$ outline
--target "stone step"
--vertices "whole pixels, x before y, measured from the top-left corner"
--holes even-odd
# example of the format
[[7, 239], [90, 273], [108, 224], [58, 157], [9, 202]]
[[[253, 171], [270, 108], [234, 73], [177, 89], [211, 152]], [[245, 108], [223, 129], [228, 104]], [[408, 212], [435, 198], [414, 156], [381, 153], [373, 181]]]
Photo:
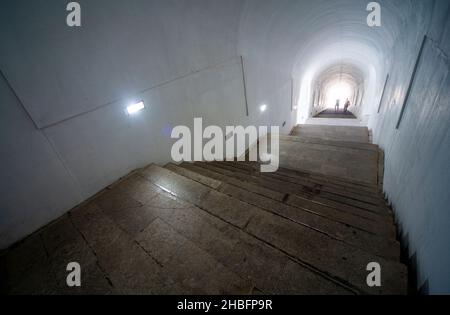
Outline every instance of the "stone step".
[[[188, 203], [176, 198], [145, 179], [139, 174], [134, 174], [107, 189], [92, 201], [73, 210], [55, 224], [45, 227], [42, 232], [31, 240], [40, 251], [32, 251], [43, 263], [23, 275], [32, 275], [9, 292], [21, 293], [82, 294], [215, 294], [219, 295], [274, 294], [356, 294], [355, 290], [345, 286], [325, 274], [295, 261], [289, 256], [218, 218]], [[67, 288], [65, 267], [68, 261], [79, 261], [84, 271], [83, 285], [79, 288]], [[21, 254], [8, 255], [9, 266], [19, 263], [25, 258], [30, 259], [30, 245], [24, 249], [19, 246]], [[152, 217], [137, 234], [133, 231], [137, 221], [132, 217], [137, 214], [141, 217]], [[117, 215], [138, 207], [142, 213], [136, 213]], [[44, 245], [56, 261], [49, 262]], [[49, 272], [47, 277], [47, 269], [61, 270], [56, 276]], [[59, 288], [50, 287], [50, 281], [60, 284]], [[214, 181], [209, 181], [209, 186], [214, 187]], [[23, 291], [23, 285], [27, 286], [28, 291]], [[39, 290], [45, 286], [45, 293]]]
[[[359, 198], [375, 201], [375, 203], [385, 203], [384, 195], [379, 192], [377, 186], [373, 185], [372, 188], [351, 183], [344, 181], [338, 181], [330, 180], [330, 177], [325, 177], [322, 175], [317, 175], [304, 171], [295, 170], [279, 167], [276, 173], [280, 175], [297, 179], [312, 187], [319, 185], [324, 191], [335, 192], [339, 191], [342, 194], [350, 196], [359, 196]], [[254, 172], [260, 172], [260, 162], [240, 161], [238, 162], [239, 167], [250, 170]], [[232, 162], [224, 162], [227, 163], [234, 163]]]
[[315, 141], [308, 141], [291, 137], [280, 136], [279, 147], [280, 166], [291, 169], [309, 172], [315, 172], [327, 176], [331, 175], [345, 181], [349, 181], [359, 185], [373, 186], [375, 189], [377, 182], [377, 169], [378, 153], [375, 146], [368, 144], [362, 144], [346, 145], [342, 142], [336, 141], [319, 140]]
[[280, 135], [280, 140], [306, 143], [317, 144], [321, 144], [334, 146], [341, 147], [372, 151], [376, 152], [378, 150], [378, 146], [374, 144], [369, 143], [357, 142], [346, 141], [334, 140], [327, 140], [320, 138], [310, 137], [298, 135]]
[[316, 125], [299, 125], [294, 127], [291, 133], [292, 136], [309, 137], [318, 138], [322, 139], [352, 142], [365, 143], [369, 143], [369, 132], [367, 127], [347, 126]]
[[[300, 225], [294, 223], [274, 215], [266, 214], [253, 217], [246, 229], [250, 234], [262, 239], [273, 246], [280, 248], [285, 252], [337, 278], [354, 286], [367, 293], [376, 292], [379, 294], [405, 294], [407, 289], [407, 267], [401, 263], [389, 261], [377, 256], [372, 255], [341, 242], [331, 241], [329, 237], [321, 234], [316, 234], [312, 239], [310, 231]], [[383, 287], [377, 288], [368, 288], [366, 280], [368, 273], [365, 268], [372, 262], [377, 262], [381, 267], [383, 278]]]
[[252, 293], [254, 286], [253, 282], [245, 278], [243, 274], [238, 274], [219, 261], [214, 256], [180, 233], [174, 228], [159, 217], [137, 236], [136, 240], [139, 245], [164, 267], [165, 271], [178, 283], [183, 287], [187, 287], [190, 294], [248, 294]]
[[326, 176], [334, 176], [359, 185], [377, 186], [377, 172], [378, 152], [374, 151], [314, 143], [309, 143], [279, 140], [279, 156], [280, 166], [285, 168], [303, 171], [309, 171], [322, 174]]
[[316, 184], [312, 185], [304, 180], [303, 178], [299, 178], [279, 172], [271, 174], [267, 173], [260, 174], [262, 176], [266, 176], [281, 180], [305, 187], [305, 189], [310, 189], [320, 196], [332, 200], [355, 206], [383, 214], [391, 214], [389, 209], [386, 207], [385, 200], [379, 196], [375, 197], [360, 194], [342, 189]]
[[332, 188], [315, 183], [313, 184], [306, 179], [295, 175], [295, 173], [290, 174], [287, 170], [270, 173], [264, 173], [260, 172], [259, 167], [239, 162], [212, 162], [222, 167], [227, 166], [237, 168], [239, 171], [256, 176], [261, 176], [295, 184], [300, 189], [307, 192], [333, 200], [337, 201], [382, 214], [391, 215], [390, 210], [385, 206], [385, 201], [380, 194], [369, 196], [365, 194], [361, 195], [355, 192], [349, 191], [342, 189]]
[[379, 194], [367, 193], [363, 191], [354, 190], [350, 190], [343, 186], [331, 185], [309, 180], [307, 176], [299, 176], [293, 171], [285, 169], [280, 169], [276, 172], [272, 173], [260, 173], [260, 163], [240, 162], [220, 162], [239, 168], [241, 168], [255, 175], [266, 176], [270, 176], [300, 185], [307, 187], [332, 198], [336, 195], [336, 198], [343, 197], [357, 202], [360, 201], [372, 205], [385, 205], [385, 199]]
[[331, 207], [326, 206], [316, 202], [296, 196], [273, 190], [272, 189], [259, 186], [258, 183], [248, 181], [249, 177], [235, 178], [231, 172], [220, 168], [217, 168], [210, 164], [199, 163], [194, 164], [190, 163], [182, 163], [180, 166], [188, 169], [208, 177], [216, 179], [249, 191], [289, 205], [344, 224], [388, 239], [396, 239], [395, 227], [383, 221], [376, 221], [380, 217], [371, 218], [363, 217], [356, 214], [347, 213]]
[[222, 183], [213, 187], [210, 184], [212, 179], [216, 184], [221, 182], [214, 179], [207, 177], [183, 167], [172, 164], [167, 164], [166, 168], [178, 174], [203, 184], [230, 196], [290, 220], [297, 223], [316, 230], [331, 237], [357, 247], [361, 249], [392, 260], [398, 261], [400, 258], [400, 244], [396, 241], [383, 238], [378, 236], [329, 219], [304, 210], [287, 205], [283, 203], [232, 185], [226, 183]]
[[[252, 292], [253, 284], [230, 270], [205, 251], [179, 233], [162, 219], [160, 211], [165, 205], [157, 201], [159, 196], [164, 191], [146, 186], [152, 193], [153, 198], [148, 200], [146, 206], [139, 209], [155, 219], [148, 222], [142, 230], [133, 236], [122, 230], [121, 226], [134, 225], [130, 217], [123, 218], [119, 227], [115, 217], [111, 218], [108, 213], [113, 209], [102, 206], [96, 206], [96, 199], [91, 205], [82, 207], [71, 212], [72, 220], [95, 253], [99, 264], [108, 275], [115, 288], [122, 294], [248, 294]], [[131, 198], [131, 194], [114, 188], [112, 192], [122, 197]], [[127, 212], [127, 207], [121, 211]]]
[[[291, 169], [281, 166], [280, 166], [276, 173], [288, 174], [295, 177], [302, 178], [312, 183], [341, 189], [341, 190], [348, 191], [356, 192], [356, 193], [377, 198], [378, 197], [383, 198], [376, 184], [359, 183], [354, 181], [316, 173], [310, 171], [295, 169]], [[255, 171], [259, 171], [261, 162], [239, 161], [240, 164], [244, 164], [251, 165]]]
[[314, 175], [309, 173], [292, 170], [280, 167], [277, 173], [282, 174], [287, 176], [304, 180], [313, 184], [320, 185], [326, 190], [330, 190], [330, 192], [336, 191], [345, 192], [346, 194], [350, 193], [356, 196], [365, 198], [369, 198], [373, 200], [383, 200], [380, 202], [384, 202], [384, 197], [373, 185], [373, 189], [368, 188], [364, 186], [354, 184], [346, 182], [332, 181], [326, 178], [319, 179], [314, 177]]
[[[373, 184], [369, 184], [340, 178], [331, 176], [327, 176], [320, 174], [314, 173], [310, 173], [309, 177], [312, 181], [316, 181], [323, 184], [325, 183], [330, 185], [334, 185], [338, 187], [344, 187], [350, 190], [360, 191], [365, 192], [369, 194], [379, 194], [380, 192], [377, 185]], [[301, 171], [293, 170], [295, 172], [299, 172]]]
[[379, 153], [374, 151], [314, 143], [288, 141], [280, 139], [280, 167], [298, 171], [302, 173], [307, 173], [311, 179], [317, 179], [331, 183], [335, 183], [341, 186], [348, 186], [354, 189], [366, 190], [372, 192], [378, 193], [378, 176], [377, 171], [378, 167]]
[[[373, 255], [306, 227], [276, 215], [267, 212], [219, 192], [192, 180], [165, 169], [152, 165], [140, 171], [143, 176], [157, 186], [164, 190], [197, 206], [207, 212], [234, 226], [242, 231], [259, 239], [302, 263], [323, 273], [343, 284], [347, 284], [352, 287], [365, 293], [384, 294], [406, 293], [406, 265], [390, 261], [378, 256]], [[365, 268], [370, 262], [377, 262], [382, 266], [383, 274], [383, 287], [369, 288], [366, 282], [367, 273]]]
[[[156, 213], [154, 214], [160, 218], [178, 233], [214, 258], [218, 262], [243, 279], [253, 284], [255, 291], [266, 294], [356, 294], [356, 290], [342, 284], [318, 270], [294, 260], [288, 255], [215, 216], [168, 193], [162, 192], [147, 205]], [[206, 275], [213, 283], [219, 278], [221, 282], [228, 283], [227, 279], [220, 275], [221, 269]], [[148, 237], [146, 242], [149, 249], [153, 249], [152, 253], [160, 251], [166, 251], [165, 247], [160, 248], [158, 240], [153, 240], [150, 244]], [[174, 251], [178, 248], [178, 242], [171, 242]], [[198, 268], [202, 268], [204, 261], [198, 261]], [[240, 290], [233, 290], [231, 294], [240, 294]], [[179, 261], [179, 268], [184, 268], [183, 262]], [[162, 241], [166, 242], [163, 237]]]
[[378, 217], [382, 220], [391, 221], [393, 220], [391, 214], [386, 207], [378, 207], [365, 204], [361, 204], [361, 203], [348, 198], [340, 198], [337, 196], [333, 195], [333, 199], [330, 199], [321, 195], [315, 190], [306, 186], [298, 185], [294, 183], [286, 182], [284, 178], [280, 178], [275, 175], [270, 175], [270, 173], [254, 173], [235, 166], [237, 164], [233, 164], [218, 162], [211, 162], [211, 164], [217, 167], [225, 169], [236, 174], [240, 173], [240, 174], [249, 178], [250, 179], [260, 179], [259, 183], [264, 186], [270, 185], [268, 186], [276, 185], [279, 192], [282, 187], [282, 191], [287, 193], [297, 195], [307, 199], [345, 211], [362, 215], [369, 215], [369, 217]]

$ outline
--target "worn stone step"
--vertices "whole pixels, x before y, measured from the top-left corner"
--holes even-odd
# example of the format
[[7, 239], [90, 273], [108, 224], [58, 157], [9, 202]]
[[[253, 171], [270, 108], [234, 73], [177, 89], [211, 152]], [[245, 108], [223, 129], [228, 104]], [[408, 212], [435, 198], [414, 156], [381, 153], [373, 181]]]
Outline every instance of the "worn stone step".
[[299, 137], [309, 137], [318, 138], [326, 140], [339, 141], [343, 141], [361, 143], [369, 143], [369, 132], [367, 127], [351, 126], [343, 126], [321, 125], [308, 125], [299, 125], [293, 128], [291, 135]]
[[307, 185], [316, 186], [320, 186], [323, 191], [340, 195], [354, 199], [364, 201], [368, 203], [377, 204], [385, 204], [384, 196], [377, 192], [370, 192], [365, 190], [359, 189], [360, 187], [351, 186], [335, 184], [327, 182], [312, 179], [309, 174], [298, 172], [300, 171], [291, 170], [283, 168], [279, 168], [279, 169], [275, 174], [282, 176], [291, 178], [296, 180], [300, 183]]
[[[348, 148], [322, 144], [306, 143], [280, 140], [280, 169], [286, 169], [293, 170], [303, 174], [307, 174], [310, 180], [318, 180], [329, 184], [332, 183], [342, 186], [374, 193], [379, 193], [378, 182], [378, 162], [380, 157], [378, 152]], [[335, 168], [341, 169], [342, 172], [333, 172]], [[352, 163], [346, 163], [351, 159]], [[330, 168], [330, 172], [325, 171]]]
[[[207, 212], [260, 239], [279, 250], [288, 254], [303, 263], [313, 267], [345, 284], [346, 283], [366, 293], [388, 294], [393, 293], [406, 293], [406, 267], [399, 263], [389, 261], [381, 257], [370, 254], [311, 229], [267, 212], [219, 192], [215, 191], [208, 187], [165, 169], [153, 165], [141, 171], [144, 177], [159, 187], [194, 204]], [[384, 286], [377, 288], [369, 288], [366, 283], [367, 273], [365, 269], [367, 264], [375, 261], [383, 266]], [[271, 225], [274, 229], [273, 234], [270, 233]]]
[[[266, 294], [352, 294], [356, 292], [323, 273], [311, 267], [294, 260], [288, 255], [215, 216], [168, 193], [161, 193], [148, 204], [156, 215], [180, 234], [213, 257], [230, 270], [244, 279], [252, 283], [257, 291]], [[156, 251], [160, 250], [157, 244], [147, 244]], [[219, 275], [209, 274], [213, 281]], [[178, 242], [172, 244], [176, 249]]]
[[[325, 175], [308, 170], [294, 169], [287, 168], [280, 165], [279, 169], [280, 171], [284, 170], [291, 173], [295, 173], [301, 176], [305, 177], [314, 182], [324, 185], [324, 184], [333, 185], [340, 187], [346, 188], [349, 190], [353, 190], [359, 192], [378, 195], [380, 192], [379, 188], [377, 184], [373, 184], [362, 182], [357, 181], [346, 178], [337, 177], [329, 175]], [[259, 162], [251, 162], [247, 161], [241, 163], [247, 163], [255, 165], [259, 170]]]
[[343, 194], [352, 198], [356, 198], [358, 199], [376, 204], [384, 204], [385, 202], [384, 195], [378, 192], [370, 191], [365, 190], [360, 187], [354, 185], [348, 186], [349, 185], [336, 184], [331, 182], [323, 181], [311, 178], [311, 174], [303, 173], [298, 171], [280, 168], [276, 173], [310, 183], [313, 185], [317, 185], [321, 186], [324, 191], [332, 192], [339, 194]]
[[225, 163], [215, 162], [211, 163], [204, 163], [205, 167], [209, 167], [210, 165], [217, 168], [223, 169], [228, 172], [227, 175], [234, 176], [244, 180], [253, 181], [264, 187], [304, 198], [325, 205], [335, 208], [339, 210], [375, 220], [383, 221], [393, 223], [392, 217], [390, 213], [382, 213], [368, 210], [344, 203], [320, 197], [319, 195], [315, 195], [314, 192], [292, 184], [276, 178], [270, 177], [259, 176], [250, 172], [236, 168]]
[[316, 194], [321, 197], [368, 210], [381, 214], [391, 215], [390, 214], [389, 210], [386, 206], [384, 199], [378, 198], [376, 199], [374, 198], [356, 194], [351, 192], [339, 191], [339, 189], [326, 187], [317, 184], [312, 187], [309, 185], [307, 186], [297, 179], [285, 176], [278, 173], [267, 175], [262, 173], [262, 176], [267, 176], [273, 178], [278, 179], [298, 185], [304, 190], [308, 188]]
[[[28, 237], [20, 243], [6, 251], [0, 258], [1, 281], [2, 293], [12, 295], [33, 295], [78, 294], [87, 295], [94, 294], [108, 294], [117, 293], [108, 281], [97, 264], [97, 258], [89, 246], [71, 222], [69, 215], [65, 214], [39, 231]], [[67, 263], [77, 261], [83, 269], [82, 287], [68, 287], [66, 282], [67, 276]]]
[[356, 184], [376, 185], [378, 176], [377, 169], [378, 153], [372, 151], [326, 145], [323, 144], [305, 143], [279, 140], [279, 156], [280, 166], [285, 168], [303, 171], [311, 171], [325, 175], [330, 176], [347, 179]]
[[[244, 227], [248, 222], [254, 213], [260, 211], [255, 207], [250, 206], [242, 202], [194, 181], [186, 178], [166, 169], [159, 167], [155, 165], [151, 165], [142, 171], [142, 175], [157, 186], [166, 191], [180, 198], [198, 206], [203, 209], [208, 211], [212, 214], [221, 218], [231, 224], [240, 228]], [[246, 207], [245, 211], [241, 210]]]
[[396, 230], [394, 224], [390, 221], [381, 221], [376, 218], [370, 218], [366, 216], [360, 216], [357, 214], [349, 212], [344, 212], [333, 207], [316, 202], [294, 195], [289, 195], [285, 202], [290, 205], [307, 209], [346, 224], [360, 228], [374, 234], [392, 239], [396, 239]]
[[[336, 239], [383, 257], [397, 261], [400, 259], [400, 247], [398, 242], [394, 240], [389, 240], [367, 232], [332, 220], [325, 217], [320, 216], [308, 211], [290, 206], [283, 203], [238, 187], [226, 183], [222, 183], [211, 187], [235, 198], [285, 218], [302, 225], [309, 227]], [[173, 164], [167, 164], [166, 168], [178, 174], [194, 180], [205, 185], [209, 186], [211, 179], [196, 172]], [[213, 181], [218, 182], [217, 180], [212, 179]]]
[[333, 199], [334, 197], [336, 201], [340, 201], [354, 203], [363, 207], [367, 206], [370, 209], [377, 209], [376, 206], [383, 207], [385, 206], [385, 199], [379, 195], [372, 195], [362, 194], [358, 192], [350, 191], [338, 187], [320, 184], [311, 181], [306, 178], [298, 176], [292, 171], [282, 170], [272, 173], [261, 173], [259, 170], [259, 163], [258, 165], [239, 162], [219, 162], [221, 163], [245, 170], [255, 175], [271, 177], [289, 182], [306, 187], [306, 189], [314, 190], [317, 194], [321, 194], [326, 198]]
[[370, 204], [353, 199], [320, 191], [320, 187], [311, 187], [298, 184], [295, 181], [285, 177], [277, 175], [276, 173], [266, 173], [254, 172], [235, 166], [239, 163], [231, 163], [213, 162], [214, 165], [223, 168], [236, 172], [240, 172], [246, 175], [251, 175], [280, 183], [289, 184], [289, 193], [297, 194], [322, 203], [328, 205], [340, 208], [350, 209], [352, 208], [357, 211], [361, 210], [371, 212], [381, 216], [385, 216], [391, 219], [392, 215], [386, 205], [376, 205]]
[[347, 180], [345, 180], [341, 178], [331, 176], [327, 176], [315, 173], [311, 173], [310, 176], [311, 180], [315, 180], [327, 183], [331, 183], [340, 186], [344, 186], [349, 188], [350, 189], [361, 190], [366, 191], [372, 193], [378, 193], [380, 192], [377, 185], [358, 182]]
[[[377, 215], [367, 212], [362, 212], [350, 213], [304, 198], [294, 195], [285, 194], [282, 187], [272, 186], [263, 188], [268, 192], [263, 195], [273, 199], [273, 193], [284, 194], [282, 199], [285, 203], [326, 217], [336, 221], [358, 228], [383, 237], [395, 239], [396, 232], [393, 225]], [[206, 175], [215, 178], [219, 173], [219, 176], [224, 176], [221, 180], [249, 190], [259, 194], [257, 190], [253, 189], [255, 186], [261, 188], [260, 184], [261, 178], [251, 178], [251, 176], [238, 176], [234, 173], [225, 169], [219, 168], [214, 166], [209, 163], [195, 163], [194, 165], [187, 163], [183, 163], [182, 167], [198, 167], [196, 171], [202, 174], [205, 172], [211, 172], [210, 174], [206, 173]]]
[[[315, 173], [311, 173], [309, 176], [310, 180], [317, 182], [321, 184], [333, 185], [336, 187], [343, 187], [347, 189], [369, 194], [379, 194], [380, 191], [377, 185], [372, 185], [364, 183], [359, 183], [351, 181], [344, 180], [341, 178], [330, 176], [326, 176], [319, 174]], [[298, 170], [294, 170], [294, 172], [302, 172]]]
[[162, 219], [158, 217], [136, 237], [137, 243], [156, 261], [163, 267], [164, 271], [182, 287], [190, 294], [250, 294], [254, 287], [253, 282], [240, 276], [215, 259], [216, 258], [184, 236]]
[[378, 146], [370, 143], [358, 142], [347, 141], [337, 140], [328, 140], [316, 137], [312, 137], [297, 135], [279, 135], [281, 140], [297, 142], [308, 143], [312, 143], [328, 145], [340, 147], [351, 148], [372, 151], [378, 151]]
[[[319, 234], [311, 238], [311, 234], [309, 230], [299, 225], [277, 216], [265, 213], [253, 217], [246, 229], [249, 233], [258, 237], [305, 262], [314, 266], [346, 282], [351, 284], [368, 293], [373, 292], [380, 294], [406, 294], [407, 290], [407, 267], [400, 263], [387, 260], [378, 256], [374, 256], [341, 242], [330, 241], [327, 236]], [[368, 274], [366, 268], [370, 262], [375, 262], [380, 264], [383, 277], [383, 287], [375, 288], [368, 288], [366, 278]]]
[[[253, 284], [236, 275], [217, 261], [210, 255], [193, 244], [177, 233], [156, 216], [156, 211], [148, 210], [155, 219], [133, 238], [113, 224], [103, 211], [92, 206], [86, 206], [73, 211], [72, 216], [75, 224], [83, 234], [96, 254], [100, 266], [108, 274], [113, 285], [120, 293], [132, 294], [247, 294], [251, 292]], [[101, 233], [94, 233], [96, 229]]]
[[[362, 200], [366, 200], [364, 198], [376, 204], [385, 202], [384, 197], [374, 185], [372, 189], [366, 187], [345, 182], [340, 182], [336, 183], [329, 180], [329, 177], [324, 179], [316, 179], [313, 174], [306, 172], [279, 167], [276, 173], [277, 174], [297, 179], [301, 182], [312, 187], [319, 185], [324, 191], [335, 192], [350, 196], [356, 196]], [[239, 162], [223, 162], [226, 163], [236, 163], [236, 166], [247, 169], [254, 172], [260, 172], [260, 162], [242, 161]]]
[[334, 208], [294, 195], [285, 194], [282, 187], [273, 186], [267, 187], [262, 187], [258, 184], [259, 178], [253, 181], [251, 177], [247, 176], [238, 176], [234, 173], [225, 169], [215, 167], [209, 163], [183, 163], [182, 166], [190, 169], [193, 168], [196, 172], [237, 186], [246, 189], [255, 193], [264, 195], [272, 199], [281, 200], [288, 204], [314, 213], [328, 218], [341, 223], [349, 225], [386, 238], [395, 239], [395, 227], [391, 224], [384, 221], [380, 221], [378, 216], [371, 218], [365, 213], [366, 217], [359, 215], [359, 212], [355, 214], [344, 212]]
[[264, 196], [277, 201], [283, 202], [286, 198], [287, 194], [283, 192], [274, 191], [274, 190], [259, 186], [260, 185], [250, 182], [241, 180], [231, 176], [224, 174], [227, 172], [220, 169], [215, 169], [215, 167], [210, 168], [206, 168], [203, 164], [197, 164], [185, 162], [179, 165], [179, 166], [187, 169], [202, 175], [206, 177], [213, 178], [222, 182], [225, 182], [244, 189], [251, 192]]
[[311, 181], [304, 177], [296, 175], [294, 171], [283, 169], [281, 169], [273, 173], [264, 173], [260, 172], [259, 164], [249, 164], [249, 162], [213, 162], [216, 164], [221, 164], [234, 167], [257, 176], [263, 176], [282, 180], [305, 187], [304, 190], [314, 190], [317, 194], [320, 193], [326, 194], [330, 196], [335, 196], [338, 198], [346, 198], [344, 200], [348, 199], [348, 202], [354, 202], [369, 206], [381, 206], [385, 205], [385, 199], [379, 194], [371, 194], [369, 195], [356, 190], [350, 191], [346, 189], [340, 188], [337, 186], [332, 186]]

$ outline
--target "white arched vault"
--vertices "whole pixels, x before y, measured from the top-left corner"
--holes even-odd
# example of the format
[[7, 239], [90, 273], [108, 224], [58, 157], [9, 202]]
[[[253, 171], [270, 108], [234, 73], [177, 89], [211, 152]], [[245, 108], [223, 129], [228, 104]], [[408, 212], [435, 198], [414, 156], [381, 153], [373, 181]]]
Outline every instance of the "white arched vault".
[[348, 65], [357, 70], [359, 79], [363, 85], [364, 95], [357, 113], [359, 118], [366, 121], [376, 105], [379, 98], [379, 91], [386, 76], [386, 64], [395, 41], [406, 19], [406, 12], [410, 12], [411, 2], [380, 0], [382, 18], [380, 27], [371, 27], [367, 25], [367, 6], [370, 1], [352, 0], [333, 1], [319, 0], [313, 2], [290, 0], [273, 1], [269, 0], [248, 0], [245, 5], [241, 19], [238, 37], [238, 51], [248, 62], [246, 70], [249, 82], [249, 98], [250, 106], [255, 106], [263, 99], [271, 99], [274, 106], [280, 107], [285, 106], [285, 100], [277, 99], [276, 95], [267, 96], [278, 85], [282, 88], [289, 85], [288, 81], [293, 80], [295, 107], [298, 111], [295, 116], [298, 123], [305, 120], [312, 114], [310, 109], [314, 79], [329, 68]]

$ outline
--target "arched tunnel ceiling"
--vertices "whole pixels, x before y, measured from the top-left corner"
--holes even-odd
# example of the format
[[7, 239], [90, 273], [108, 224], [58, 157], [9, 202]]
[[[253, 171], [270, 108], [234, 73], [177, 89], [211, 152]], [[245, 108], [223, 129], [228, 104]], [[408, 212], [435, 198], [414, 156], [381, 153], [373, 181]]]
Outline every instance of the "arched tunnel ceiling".
[[316, 85], [325, 86], [331, 83], [338, 81], [346, 82], [348, 84], [357, 86], [363, 83], [364, 79], [364, 75], [362, 71], [358, 68], [350, 64], [338, 64], [328, 68], [324, 71], [320, 73], [315, 77], [313, 79], [313, 83]]
[[284, 72], [289, 73], [294, 77], [300, 78], [307, 73], [311, 76], [315, 76], [319, 73], [336, 64], [343, 63], [352, 65], [363, 73], [364, 77], [374, 77], [375, 72], [382, 71], [386, 57], [399, 33], [408, 13], [412, 5], [410, 1], [399, 0], [379, 1], [382, 11], [382, 26], [378, 28], [372, 28], [367, 25], [367, 16], [369, 12], [365, 10], [369, 1], [353, 0], [331, 1], [324, 0], [310, 1], [284, 0], [278, 1], [262, 0], [249, 0], [246, 4], [241, 20], [239, 47], [243, 54], [258, 59], [259, 63], [275, 67]]
[[[364, 89], [364, 73], [357, 67], [351, 64], [336, 64], [319, 73], [314, 77], [312, 79], [312, 90], [314, 91], [312, 105], [323, 109], [321, 106], [333, 107], [338, 98], [342, 104], [346, 99], [351, 100], [352, 103], [356, 102], [356, 98]], [[321, 100], [317, 101], [316, 96], [321, 96]]]
[[347, 64], [359, 69], [368, 85], [377, 86], [385, 78], [384, 67], [392, 45], [414, 10], [426, 5], [421, 2], [408, 0], [380, 0], [382, 11], [382, 27], [370, 28], [366, 22], [368, 1], [354, 0], [328, 1], [287, 0], [171, 1], [154, 1], [138, 0], [125, 4], [121, 1], [80, 1], [84, 9], [83, 26], [78, 32], [62, 26], [61, 11], [65, 14], [64, 8], [56, 0], [36, 3], [23, 0], [12, 2], [0, 11], [2, 26], [0, 30], [4, 44], [0, 46], [0, 68], [12, 85], [38, 127], [42, 128], [93, 110], [101, 106], [126, 99], [135, 94], [196, 71], [216, 65], [241, 55], [253, 64], [254, 74], [249, 71], [250, 83], [246, 88], [256, 101], [288, 95], [277, 103], [287, 102], [291, 95], [290, 88], [280, 88], [269, 97], [267, 91], [275, 85], [259, 73], [270, 69], [277, 77], [290, 82], [290, 77], [301, 78], [306, 74], [312, 77], [337, 64]]

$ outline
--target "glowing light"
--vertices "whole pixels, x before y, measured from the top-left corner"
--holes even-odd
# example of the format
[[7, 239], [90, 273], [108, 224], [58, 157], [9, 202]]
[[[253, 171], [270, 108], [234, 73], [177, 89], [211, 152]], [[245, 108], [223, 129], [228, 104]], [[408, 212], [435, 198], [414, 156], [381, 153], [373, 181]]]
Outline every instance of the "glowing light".
[[128, 114], [134, 114], [144, 109], [145, 107], [144, 102], [142, 101], [139, 102], [128, 106], [127, 109]]
[[327, 87], [326, 96], [326, 102], [328, 106], [334, 108], [337, 99], [340, 101], [340, 105], [343, 106], [347, 98], [349, 99], [351, 98], [352, 90], [349, 84], [344, 82], [340, 82], [332, 85], [328, 88]]
[[265, 112], [267, 108], [267, 105], [266, 104], [262, 104], [260, 107], [260, 111], [263, 112]]

